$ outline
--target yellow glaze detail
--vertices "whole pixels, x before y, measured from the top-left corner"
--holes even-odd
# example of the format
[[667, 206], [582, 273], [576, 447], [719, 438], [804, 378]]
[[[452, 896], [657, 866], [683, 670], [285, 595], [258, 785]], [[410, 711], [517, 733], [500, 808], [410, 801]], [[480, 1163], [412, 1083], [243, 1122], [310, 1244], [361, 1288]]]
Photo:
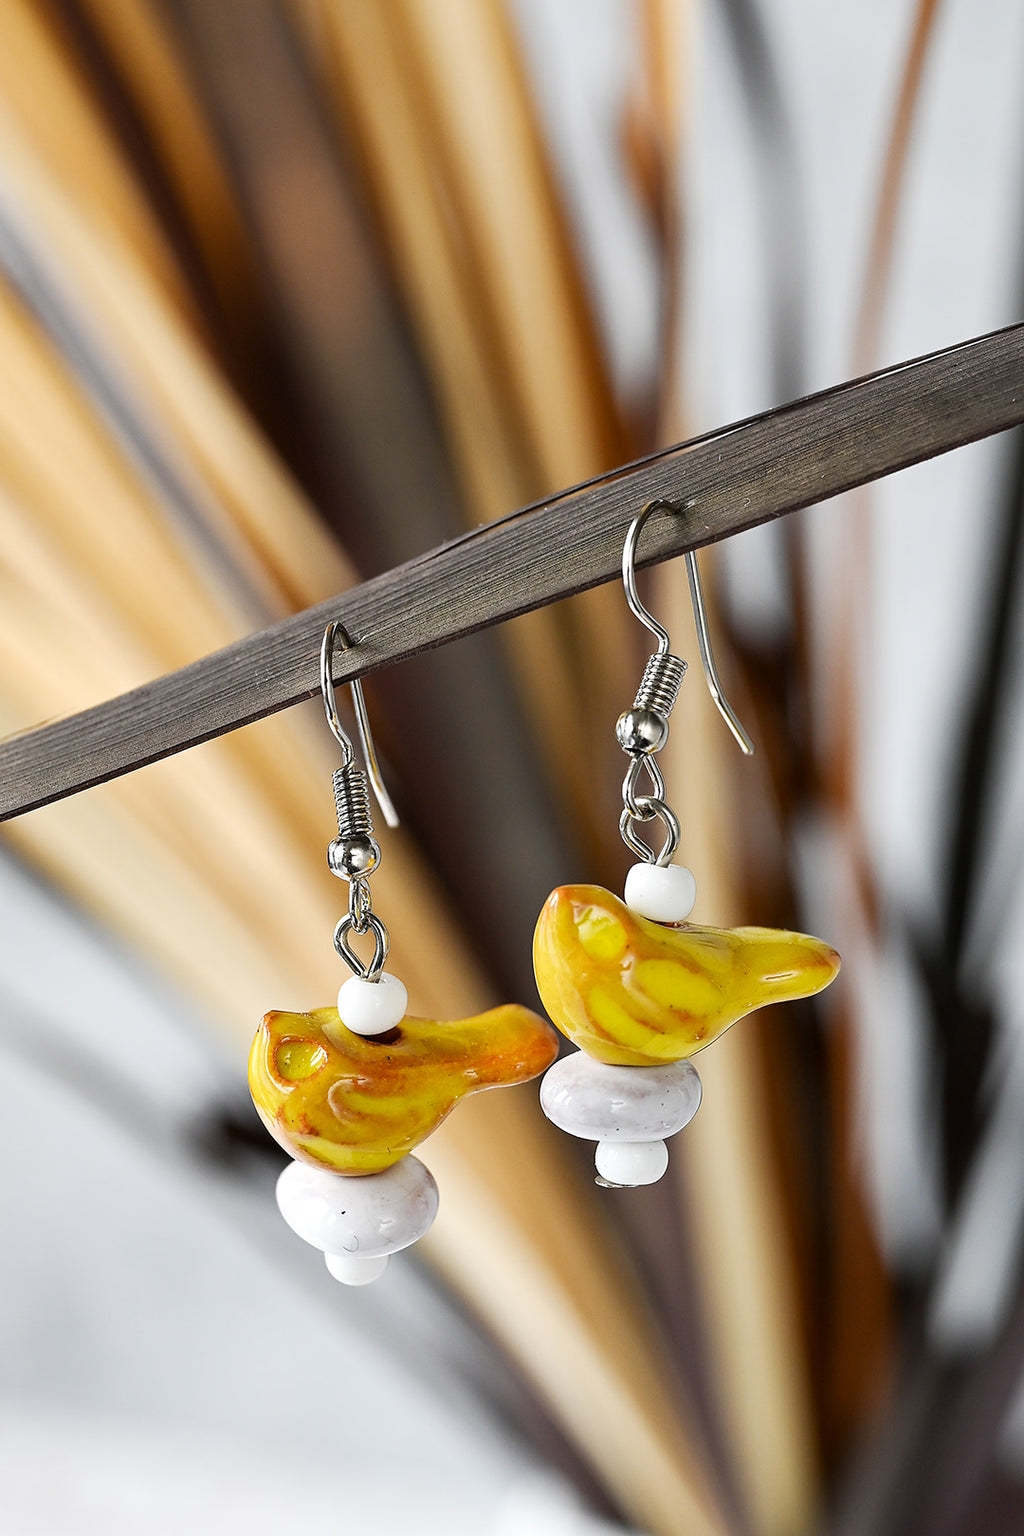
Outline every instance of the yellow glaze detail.
[[625, 952], [628, 941], [626, 930], [613, 914], [599, 908], [592, 906], [582, 911], [578, 925], [579, 943], [590, 958], [596, 961], [609, 963], [619, 960]]
[[299, 1082], [312, 1076], [327, 1060], [326, 1053], [322, 1047], [314, 1041], [287, 1038], [281, 1041], [274, 1053], [275, 1076], [289, 1083]]
[[534, 941], [534, 963], [540, 998], [557, 1027], [591, 1057], [608, 1064], [633, 1065], [663, 1064], [683, 1059], [702, 1049], [742, 1016], [766, 1004], [811, 996], [830, 984], [840, 968], [840, 957], [829, 945], [811, 936], [757, 927], [718, 929], [686, 924], [661, 924], [636, 915], [611, 893], [596, 886], [570, 886], [553, 891], [539, 918]]
[[376, 1040], [353, 1034], [342, 1024], [335, 1007], [304, 1014], [270, 1012], [264, 1018], [250, 1051], [249, 1080], [253, 1101], [267, 1129], [293, 1157], [346, 1175], [372, 1174], [391, 1166], [433, 1132], [460, 1098], [479, 1089], [528, 1081], [546, 1069], [557, 1056], [557, 1038], [545, 1020], [525, 1008], [509, 1004], [465, 1021], [439, 1022], [406, 1017], [397, 1029]]

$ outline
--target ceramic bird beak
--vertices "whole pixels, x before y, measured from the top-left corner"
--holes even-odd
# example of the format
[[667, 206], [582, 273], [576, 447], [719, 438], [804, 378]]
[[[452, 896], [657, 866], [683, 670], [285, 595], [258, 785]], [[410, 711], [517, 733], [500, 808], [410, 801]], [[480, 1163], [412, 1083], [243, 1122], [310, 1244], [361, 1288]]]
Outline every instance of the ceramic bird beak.
[[333, 1007], [302, 1014], [271, 1012], [265, 1016], [250, 1052], [249, 1081], [254, 1103], [266, 1127], [294, 1158], [343, 1174], [364, 1175], [387, 1169], [434, 1131], [460, 1098], [479, 1089], [528, 1081], [546, 1069], [557, 1056], [557, 1038], [546, 1021], [525, 1008], [510, 1004], [469, 1019], [441, 1022], [407, 1017], [387, 1035], [372, 1039], [350, 1032]]
[[570, 886], [554, 890], [540, 915], [534, 939], [534, 963], [541, 1000], [556, 1026], [593, 1059], [613, 1065], [661, 1065], [689, 1057], [711, 1042], [740, 1017], [766, 1004], [811, 996], [830, 984], [840, 968], [840, 957], [827, 943], [803, 934], [756, 927], [719, 929], [686, 924], [663, 924], [638, 916], [613, 894], [596, 886]]

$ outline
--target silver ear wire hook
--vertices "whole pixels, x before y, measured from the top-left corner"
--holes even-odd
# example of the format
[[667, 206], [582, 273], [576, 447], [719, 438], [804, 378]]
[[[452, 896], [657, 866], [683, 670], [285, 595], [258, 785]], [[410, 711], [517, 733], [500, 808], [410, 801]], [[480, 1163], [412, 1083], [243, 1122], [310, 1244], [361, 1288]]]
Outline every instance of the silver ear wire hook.
[[715, 704], [740, 748], [747, 755], [754, 755], [755, 746], [723, 692], [713, 656], [697, 557], [695, 551], [688, 551], [685, 556], [687, 571], [700, 655], [708, 689]]
[[[661, 867], [670, 864], [680, 842], [680, 823], [665, 800], [665, 781], [655, 757], [669, 737], [668, 721], [686, 671], [686, 662], [671, 652], [668, 632], [643, 605], [637, 592], [635, 568], [637, 541], [647, 518], [658, 509], [678, 515], [682, 508], [664, 499], [647, 504], [633, 519], [623, 545], [622, 576], [626, 598], [631, 611], [658, 640], [657, 651], [649, 657], [632, 708], [621, 714], [616, 724], [616, 737], [631, 762], [623, 783], [623, 809], [620, 819], [620, 832], [626, 844], [646, 862]], [[752, 754], [755, 747], [723, 694], [712, 652], [697, 559], [691, 551], [686, 557], [689, 586], [701, 658], [711, 696], [744, 754]], [[659, 820], [664, 828], [664, 842], [657, 853], [638, 836], [638, 824]], [[646, 779], [646, 794], [641, 786]]]
[[[708, 688], [714, 702], [742, 751], [748, 756], [754, 753], [754, 744], [724, 694], [714, 660], [696, 552], [688, 551], [685, 558], [700, 655]], [[632, 522], [624, 544], [622, 560], [622, 577], [627, 602], [632, 612], [658, 640], [657, 658], [664, 658], [670, 654], [670, 638], [667, 632], [642, 603], [637, 592], [635, 569], [635, 552], [640, 533], [648, 517], [659, 509], [678, 515], [683, 508], [665, 499], [658, 499], [645, 506]]]
[[677, 511], [673, 504], [664, 500], [655, 500], [646, 505], [634, 518], [627, 533], [622, 553], [622, 577], [627, 603], [631, 610], [638, 619], [658, 640], [658, 656], [668, 655], [670, 649], [670, 638], [667, 631], [646, 608], [640, 599], [636, 585], [635, 554], [639, 536], [649, 516], [656, 510]]
[[[358, 977], [377, 983], [389, 951], [388, 929], [373, 911], [369, 879], [380, 863], [381, 851], [374, 837], [366, 772], [357, 760], [353, 744], [340, 722], [333, 679], [333, 657], [336, 641], [346, 650], [352, 646], [343, 625], [333, 621], [326, 626], [320, 653], [321, 694], [328, 725], [342, 752], [342, 763], [332, 776], [339, 835], [328, 847], [327, 862], [332, 873], [349, 883], [349, 909], [336, 926], [334, 940], [336, 950]], [[381, 778], [360, 680], [352, 679], [351, 686], [358, 731], [369, 778], [388, 826], [396, 827], [399, 819]], [[375, 942], [373, 960], [364, 964], [353, 951], [348, 934], [360, 936], [372, 931]]]
[[[320, 657], [320, 676], [322, 697], [327, 722], [343, 753], [343, 768], [347, 768], [354, 760], [353, 744], [341, 724], [338, 712], [333, 676], [333, 656], [336, 643], [344, 650], [352, 648], [351, 641], [343, 625], [333, 621], [325, 628]], [[387, 825], [395, 829], [400, 823], [393, 803], [383, 781], [371, 732], [361, 680], [356, 677], [350, 684], [358, 732], [370, 782]]]

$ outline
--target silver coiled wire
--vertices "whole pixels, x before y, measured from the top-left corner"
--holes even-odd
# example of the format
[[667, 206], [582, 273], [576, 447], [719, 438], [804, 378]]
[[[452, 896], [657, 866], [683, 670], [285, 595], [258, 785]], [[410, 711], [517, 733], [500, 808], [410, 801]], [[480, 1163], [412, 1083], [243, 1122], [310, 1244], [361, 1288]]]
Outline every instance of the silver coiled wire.
[[686, 662], [669, 652], [652, 654], [648, 660], [634, 702], [634, 709], [648, 709], [667, 720], [676, 701], [687, 667]]
[[373, 831], [367, 776], [361, 767], [352, 761], [333, 771], [332, 781], [338, 824], [338, 835], [341, 840], [357, 837], [372, 837]]

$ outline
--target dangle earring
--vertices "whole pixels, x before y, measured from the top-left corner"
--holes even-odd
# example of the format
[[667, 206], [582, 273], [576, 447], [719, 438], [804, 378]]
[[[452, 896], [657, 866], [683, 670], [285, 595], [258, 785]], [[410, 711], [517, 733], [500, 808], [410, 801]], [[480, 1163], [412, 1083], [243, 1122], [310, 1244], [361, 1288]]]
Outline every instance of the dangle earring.
[[[335, 645], [351, 646], [340, 623], [327, 626], [321, 651], [321, 688], [327, 721], [342, 750], [342, 766], [332, 775], [339, 830], [327, 853], [330, 871], [349, 884], [348, 913], [336, 924], [334, 946], [353, 974], [340, 986], [337, 1005], [302, 1014], [270, 1011], [263, 1020], [249, 1055], [249, 1083], [254, 1104], [268, 1130], [295, 1160], [279, 1176], [276, 1199], [284, 1219], [300, 1237], [322, 1251], [330, 1274], [346, 1284], [362, 1285], [382, 1274], [390, 1255], [412, 1244], [426, 1232], [437, 1213], [438, 1191], [430, 1171], [410, 1152], [438, 1126], [460, 1098], [479, 1089], [528, 1081], [549, 1066], [557, 1054], [557, 1038], [546, 1021], [525, 1008], [509, 1004], [468, 1019], [440, 1022], [406, 1016], [407, 992], [401, 980], [383, 969], [389, 953], [389, 931], [373, 910], [369, 883], [382, 855], [374, 838], [367, 781], [337, 714], [332, 665]], [[351, 685], [358, 730], [371, 781], [388, 825], [399, 824], [377, 764], [360, 682]], [[370, 962], [360, 961], [351, 940], [372, 934], [374, 947]]]
[[[828, 944], [807, 935], [756, 927], [720, 929], [687, 924], [697, 894], [692, 872], [671, 862], [680, 840], [680, 822], [666, 802], [664, 778], [655, 757], [668, 739], [668, 720], [687, 666], [671, 652], [669, 635], [640, 602], [635, 582], [635, 550], [643, 525], [654, 511], [680, 512], [672, 502], [653, 501], [634, 518], [624, 544], [622, 570], [626, 599], [633, 613], [658, 639], [658, 649], [648, 660], [633, 707], [618, 718], [615, 735], [631, 762], [624, 781], [620, 835], [641, 860], [627, 872], [623, 900], [595, 885], [568, 886], [553, 891], [539, 917], [534, 940], [535, 973], [542, 1002], [558, 1029], [581, 1048], [557, 1062], [542, 1080], [541, 1103], [546, 1116], [567, 1133], [596, 1142], [597, 1182], [614, 1188], [655, 1183], [668, 1168], [666, 1138], [679, 1132], [694, 1116], [702, 1099], [699, 1075], [689, 1060], [738, 1019], [768, 1003], [809, 997], [826, 987], [839, 971], [840, 957]], [[687, 570], [702, 662], [712, 697], [744, 753], [754, 747], [724, 696], [713, 660], [696, 556], [687, 553]], [[657, 854], [638, 835], [644, 823], [661, 823], [665, 837]]]

